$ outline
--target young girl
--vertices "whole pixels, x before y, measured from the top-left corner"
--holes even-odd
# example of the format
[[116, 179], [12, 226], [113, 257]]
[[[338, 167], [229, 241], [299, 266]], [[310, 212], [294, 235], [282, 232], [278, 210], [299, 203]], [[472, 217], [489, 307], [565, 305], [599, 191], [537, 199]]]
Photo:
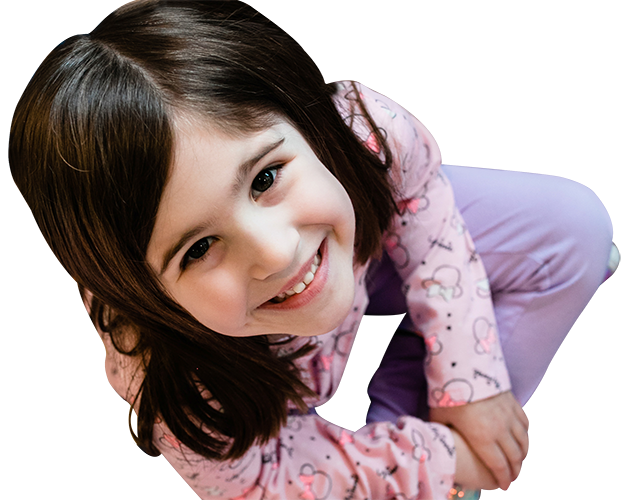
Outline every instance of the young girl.
[[[338, 498], [352, 494], [375, 498], [403, 497], [442, 498], [450, 491], [456, 446], [459, 481], [474, 487], [508, 486], [527, 450], [527, 421], [510, 394], [481, 261], [453, 204], [448, 179], [466, 186], [499, 183], [501, 176], [440, 167], [439, 151], [427, 130], [396, 104], [365, 87], [347, 82], [324, 88], [316, 72], [273, 26], [273, 40], [266, 41], [261, 21], [246, 14], [215, 11], [203, 15], [223, 21], [212, 27], [221, 42], [209, 48], [210, 34], [186, 18], [181, 2], [160, 16], [140, 2], [86, 38], [70, 40], [57, 49], [57, 62], [48, 61], [17, 109], [10, 155], [15, 177], [53, 249], [74, 278], [89, 290], [83, 296], [108, 348], [108, 377], [120, 394], [137, 405], [140, 445], [150, 453], [163, 452], [201, 496], [234, 497], [268, 494]], [[300, 380], [317, 393], [306, 399], [310, 407], [328, 399], [339, 379], [360, 316], [368, 306], [373, 313], [413, 313], [405, 328], [423, 334], [429, 348], [427, 371], [432, 419], [454, 426], [453, 430], [407, 417], [395, 425], [378, 423], [352, 436], [312, 415], [292, 413], [287, 424], [283, 422], [287, 399], [294, 408], [308, 391], [291, 374], [291, 361], [303, 370]], [[427, 415], [419, 397], [390, 393], [408, 383], [391, 370], [399, 361], [385, 363], [375, 379], [370, 420], [383, 422], [404, 414]], [[610, 248], [610, 234], [603, 211], [586, 230], [596, 249], [573, 310], [556, 320], [568, 328], [603, 277]], [[512, 387], [522, 403], [530, 396], [565, 331], [536, 358], [541, 367], [511, 367]], [[401, 331], [385, 359], [418, 347], [415, 338]], [[220, 444], [206, 438], [234, 437], [229, 465], [218, 456]], [[596, 199], [574, 186], [578, 202], [600, 211]], [[390, 177], [398, 213], [388, 227]], [[369, 261], [384, 229], [385, 258]], [[316, 348], [292, 360], [290, 353], [306, 343]], [[486, 417], [505, 426], [494, 433], [483, 427]], [[503, 260], [493, 267], [502, 277], [514, 261]], [[56, 170], [47, 178], [47, 168], [34, 175], [30, 169], [53, 163]], [[143, 33], [131, 25], [150, 18], [150, 27]], [[297, 334], [290, 343], [279, 343], [275, 334]], [[266, 433], [274, 437], [261, 447], [251, 443]], [[42, 124], [42, 109], [53, 109], [50, 124]], [[243, 46], [244, 34], [257, 37], [254, 47]], [[421, 353], [414, 365], [421, 381]], [[211, 61], [206, 60], [220, 49], [228, 52]], [[176, 27], [164, 38], [164, 23]], [[536, 274], [521, 261], [519, 271]], [[382, 164], [390, 165], [389, 178], [382, 173]], [[473, 306], [455, 306], [464, 297]], [[547, 289], [561, 285], [544, 279]], [[495, 442], [500, 452], [486, 451]], [[274, 425], [284, 425], [277, 438]], [[266, 64], [251, 63], [255, 55]]]

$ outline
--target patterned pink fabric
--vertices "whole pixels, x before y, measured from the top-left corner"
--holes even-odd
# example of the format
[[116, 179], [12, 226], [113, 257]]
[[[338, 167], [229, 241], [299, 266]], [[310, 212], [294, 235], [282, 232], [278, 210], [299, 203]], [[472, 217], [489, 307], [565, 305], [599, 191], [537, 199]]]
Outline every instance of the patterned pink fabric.
[[[452, 190], [448, 180], [441, 172], [441, 155], [433, 137], [421, 123], [395, 102], [357, 83], [361, 98], [373, 119], [385, 135], [394, 155], [393, 178], [398, 191], [398, 206], [403, 215], [395, 218], [391, 231], [384, 236], [384, 246], [401, 276], [412, 321], [427, 343], [428, 361], [426, 368], [430, 406], [452, 406], [486, 398], [511, 388], [498, 337], [487, 276], [462, 218], [455, 204]], [[349, 82], [340, 82], [336, 103], [340, 112], [352, 126], [359, 138], [370, 145], [370, 135], [356, 105], [357, 95]]]
[[[378, 143], [370, 133], [356, 103], [361, 98], [376, 123], [385, 135], [394, 155], [393, 179], [398, 191], [398, 204], [402, 214], [384, 237], [383, 244], [403, 278], [409, 309], [418, 332], [425, 337], [429, 357], [426, 367], [431, 406], [454, 406], [493, 396], [510, 388], [509, 377], [504, 364], [485, 271], [454, 202], [451, 186], [440, 170], [440, 152], [432, 136], [415, 118], [389, 99], [357, 84], [359, 96], [348, 82], [339, 82], [336, 103], [340, 113], [367, 146], [379, 154]], [[327, 422], [316, 415], [291, 416], [279, 436], [263, 446], [253, 446], [241, 460], [217, 464], [186, 450], [161, 421], [154, 426], [154, 439], [159, 449], [191, 487], [204, 499], [332, 500], [351, 499], [446, 499], [453, 484], [455, 457], [452, 434], [445, 426], [424, 422], [413, 417], [401, 417], [396, 425], [387, 422], [371, 424], [353, 433]], [[332, 397], [339, 383], [362, 316], [368, 303], [365, 281], [367, 265], [355, 270], [356, 292], [352, 311], [337, 329], [317, 337], [297, 337], [281, 349], [295, 349], [307, 342], [316, 344], [318, 348], [299, 361], [304, 379], [319, 397], [306, 402], [312, 407], [322, 404]], [[113, 350], [110, 340], [104, 337], [107, 353], [106, 367], [110, 384], [128, 401], [139, 385], [139, 376], [132, 377], [133, 365]]]

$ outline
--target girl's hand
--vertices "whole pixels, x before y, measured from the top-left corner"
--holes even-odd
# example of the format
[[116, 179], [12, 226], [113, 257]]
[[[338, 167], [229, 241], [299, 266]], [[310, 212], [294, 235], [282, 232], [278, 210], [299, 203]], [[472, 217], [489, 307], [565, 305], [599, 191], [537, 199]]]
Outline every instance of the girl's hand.
[[453, 436], [456, 452], [456, 467], [454, 480], [455, 484], [463, 488], [471, 490], [485, 489], [488, 490], [496, 489], [498, 485], [495, 478], [472, 450], [469, 445], [459, 433], [453, 429], [451, 429]]
[[458, 432], [491, 473], [501, 489], [506, 490], [510, 484], [520, 473], [522, 462], [527, 455], [529, 443], [527, 431], [529, 426], [528, 420], [520, 405], [515, 399], [511, 391], [507, 391], [491, 398], [456, 407], [431, 408], [430, 415], [431, 421], [438, 422], [453, 428]]

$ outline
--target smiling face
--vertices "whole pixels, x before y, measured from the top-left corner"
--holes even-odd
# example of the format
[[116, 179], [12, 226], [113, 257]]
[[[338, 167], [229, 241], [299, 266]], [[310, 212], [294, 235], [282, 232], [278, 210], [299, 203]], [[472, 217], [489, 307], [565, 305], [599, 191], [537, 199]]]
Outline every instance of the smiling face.
[[354, 296], [353, 258], [355, 222], [352, 204], [344, 188], [320, 161], [298, 131], [285, 121], [280, 120], [263, 131], [237, 137], [229, 135], [210, 125], [180, 121], [176, 130], [175, 153], [169, 180], [164, 190], [147, 252], [148, 261], [169, 293], [199, 321], [210, 329], [229, 336], [251, 336], [265, 334], [319, 335], [337, 327], [349, 312]]

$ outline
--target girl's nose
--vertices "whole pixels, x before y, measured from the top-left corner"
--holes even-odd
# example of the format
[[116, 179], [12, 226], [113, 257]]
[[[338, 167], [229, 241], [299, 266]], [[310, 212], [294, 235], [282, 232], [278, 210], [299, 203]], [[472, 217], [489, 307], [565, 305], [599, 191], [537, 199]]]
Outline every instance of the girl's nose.
[[289, 224], [285, 224], [280, 221], [269, 221], [253, 220], [244, 227], [242, 247], [245, 257], [249, 263], [249, 271], [251, 278], [263, 280], [277, 273], [281, 273], [290, 267], [295, 259], [299, 241], [299, 234], [296, 228]]

